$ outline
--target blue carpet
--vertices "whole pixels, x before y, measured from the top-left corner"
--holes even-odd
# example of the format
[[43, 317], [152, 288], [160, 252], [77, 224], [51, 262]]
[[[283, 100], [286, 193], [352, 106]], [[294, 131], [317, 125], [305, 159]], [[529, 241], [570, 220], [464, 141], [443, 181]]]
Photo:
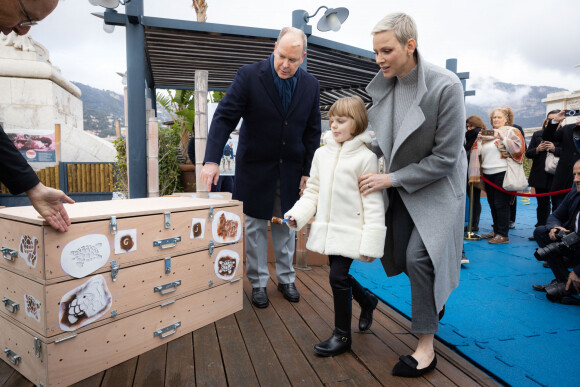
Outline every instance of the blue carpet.
[[[568, 386], [577, 385], [576, 378], [578, 368], [576, 346], [580, 337], [580, 306], [571, 306], [552, 303], [545, 298], [545, 294], [532, 290], [531, 284], [548, 284], [553, 278], [552, 272], [544, 267], [532, 256], [537, 244], [527, 239], [532, 234], [536, 218], [536, 200], [532, 198], [529, 205], [522, 204], [526, 201], [518, 198], [516, 228], [509, 231], [510, 244], [490, 246], [486, 240], [476, 241], [465, 241], [465, 252], [471, 263], [463, 265], [459, 286], [451, 295], [446, 305], [446, 314], [440, 324], [438, 338], [500, 381], [513, 386]], [[409, 319], [411, 315], [410, 286], [405, 274], [387, 279], [379, 260], [369, 264], [355, 261], [351, 268], [352, 275], [384, 301]], [[486, 198], [482, 198], [482, 210], [479, 234], [491, 231], [491, 217]]]

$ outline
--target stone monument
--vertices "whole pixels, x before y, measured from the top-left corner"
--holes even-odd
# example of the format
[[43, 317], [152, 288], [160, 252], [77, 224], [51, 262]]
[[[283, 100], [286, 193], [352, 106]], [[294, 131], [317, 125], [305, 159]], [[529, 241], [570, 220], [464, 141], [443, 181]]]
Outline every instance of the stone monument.
[[[46, 133], [53, 133], [52, 137], [54, 140], [55, 124], [60, 124], [60, 161], [67, 162], [114, 162], [116, 152], [112, 144], [83, 130], [83, 113], [80, 89], [63, 77], [59, 69], [50, 62], [48, 49], [32, 39], [30, 34], [19, 36], [12, 32], [8, 36], [0, 34], [0, 122], [7, 133], [17, 133], [24, 138], [30, 138], [29, 134]], [[55, 160], [31, 160], [34, 169], [38, 169], [54, 165], [58, 159], [58, 154]]]

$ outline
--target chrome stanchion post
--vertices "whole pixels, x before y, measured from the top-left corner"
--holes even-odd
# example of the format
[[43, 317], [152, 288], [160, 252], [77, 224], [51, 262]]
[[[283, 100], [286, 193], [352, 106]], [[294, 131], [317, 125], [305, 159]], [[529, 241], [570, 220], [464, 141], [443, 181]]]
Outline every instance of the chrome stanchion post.
[[481, 240], [482, 238], [481, 236], [472, 232], [472, 227], [473, 205], [473, 191], [474, 187], [473, 186], [474, 182], [470, 182], [470, 200], [469, 211], [468, 226], [468, 230], [464, 235], [464, 240]]

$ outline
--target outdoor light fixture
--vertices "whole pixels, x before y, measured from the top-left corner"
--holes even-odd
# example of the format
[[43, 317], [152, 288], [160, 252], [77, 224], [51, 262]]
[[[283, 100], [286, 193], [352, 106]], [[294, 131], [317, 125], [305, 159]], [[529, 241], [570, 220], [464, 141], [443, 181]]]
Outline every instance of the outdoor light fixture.
[[[102, 12], [95, 12], [90, 14], [97, 17], [103, 19], [103, 30], [107, 33], [113, 33], [115, 28], [115, 26], [110, 24], [106, 24], [104, 20], [104, 13]], [[116, 12], [115, 10], [111, 9], [110, 8], [109, 12]], [[94, 0], [89, 0], [92, 1]]]
[[123, 1], [119, 0], [89, 0], [89, 3], [95, 6], [100, 6], [106, 8], [117, 8], [120, 4], [124, 5], [130, 2], [132, 0], [127, 0]]
[[327, 9], [317, 24], [317, 29], [322, 32], [325, 32], [331, 30], [336, 32], [336, 31], [340, 30], [342, 23], [346, 20], [349, 15], [348, 9], [343, 7], [335, 8], [329, 8], [325, 6], [320, 6], [313, 15], [309, 15], [308, 13], [304, 12], [304, 21], [308, 24], [309, 19], [315, 16], [323, 8]]

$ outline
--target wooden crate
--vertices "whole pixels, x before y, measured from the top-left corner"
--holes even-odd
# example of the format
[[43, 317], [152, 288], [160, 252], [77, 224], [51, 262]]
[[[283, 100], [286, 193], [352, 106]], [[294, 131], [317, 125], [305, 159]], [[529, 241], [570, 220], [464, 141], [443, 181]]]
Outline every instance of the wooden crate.
[[[68, 385], [94, 374], [241, 309], [242, 303], [243, 216], [241, 203], [237, 201], [168, 197], [162, 198], [86, 203], [66, 205], [72, 224], [67, 233], [59, 233], [49, 228], [31, 207], [0, 209], [0, 227], [3, 259], [0, 265], [0, 294], [4, 305], [0, 312], [0, 346], [4, 351], [4, 360], [34, 383], [45, 385]], [[225, 225], [230, 232], [224, 234]]]

